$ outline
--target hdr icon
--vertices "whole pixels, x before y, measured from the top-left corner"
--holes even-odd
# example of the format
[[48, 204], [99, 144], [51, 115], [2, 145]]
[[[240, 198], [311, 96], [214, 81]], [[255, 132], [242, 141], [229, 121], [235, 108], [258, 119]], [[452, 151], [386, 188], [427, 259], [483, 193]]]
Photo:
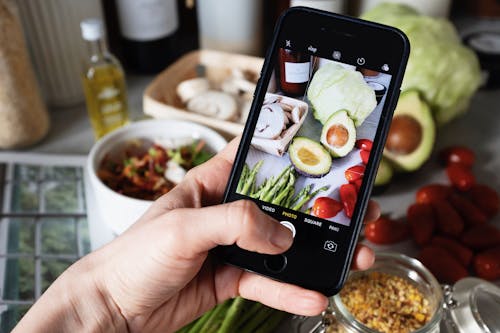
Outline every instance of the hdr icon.
[[337, 248], [337, 244], [334, 242], [330, 240], [326, 240], [324, 244], [324, 250], [332, 252], [336, 252]]

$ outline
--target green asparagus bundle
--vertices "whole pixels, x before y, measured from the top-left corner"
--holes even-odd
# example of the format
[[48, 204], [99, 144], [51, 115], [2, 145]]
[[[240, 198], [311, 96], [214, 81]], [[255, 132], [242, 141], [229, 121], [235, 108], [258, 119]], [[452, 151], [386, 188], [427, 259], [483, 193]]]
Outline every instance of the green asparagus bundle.
[[262, 333], [270, 333], [274, 331], [288, 314], [268, 307], [260, 303], [247, 300], [237, 296], [237, 298], [229, 300], [215, 307], [193, 322], [180, 329], [175, 333], [232, 333], [234, 332], [247, 333], [257, 332]]
[[312, 192], [312, 186], [309, 185], [302, 189], [296, 194], [295, 191], [295, 185], [297, 178], [295, 171], [292, 165], [285, 167], [277, 177], [271, 177], [266, 179], [260, 186], [256, 187], [256, 182], [258, 172], [262, 166], [263, 162], [262, 160], [255, 164], [252, 169], [246, 164], [244, 165], [237, 188], [237, 192], [251, 197], [257, 199], [287, 208], [300, 211], [305, 204], [320, 192], [328, 189], [328, 185]]

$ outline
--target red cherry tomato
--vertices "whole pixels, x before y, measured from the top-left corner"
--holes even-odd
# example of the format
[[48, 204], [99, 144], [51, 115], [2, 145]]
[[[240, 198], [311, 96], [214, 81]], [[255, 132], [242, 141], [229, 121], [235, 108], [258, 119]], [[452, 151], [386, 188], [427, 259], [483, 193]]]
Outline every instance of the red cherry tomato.
[[466, 147], [460, 146], [454, 146], [444, 149], [440, 154], [440, 159], [444, 165], [449, 165], [453, 163], [457, 163], [462, 165], [470, 169], [473, 165], [475, 161], [475, 153], [470, 149]]
[[357, 139], [355, 146], [359, 149], [367, 151], [371, 151], [373, 146], [373, 142], [371, 140], [367, 139], [359, 139], [358, 141]]
[[355, 185], [357, 193], [359, 193], [359, 191], [362, 185], [363, 179], [359, 179], [353, 182], [354, 186]]
[[452, 193], [447, 199], [462, 217], [467, 225], [469, 226], [487, 223], [488, 218], [471, 200], [464, 196], [458, 193]]
[[455, 257], [465, 268], [469, 265], [473, 257], [473, 251], [463, 245], [457, 241], [453, 239], [439, 236], [435, 236], [431, 241], [432, 245], [443, 248]]
[[343, 204], [344, 210], [345, 213], [347, 217], [351, 218], [353, 214], [357, 199], [357, 194], [355, 185], [351, 184], [345, 184], [340, 187], [339, 191], [341, 200]]
[[492, 225], [486, 224], [481, 225], [477, 225], [472, 227], [467, 230], [462, 234], [460, 239], [463, 244], [475, 250], [482, 250], [487, 249], [493, 247], [500, 246], [500, 230], [496, 227]]
[[386, 217], [381, 217], [377, 220], [368, 222], [365, 227], [365, 237], [370, 241], [376, 244], [393, 244], [404, 240], [408, 238], [409, 234], [409, 230], [407, 224], [395, 221], [390, 219]]
[[360, 150], [360, 155], [362, 162], [362, 163], [366, 165], [368, 163], [370, 155], [370, 151], [364, 150]]
[[433, 235], [435, 228], [436, 223], [435, 218], [434, 212], [431, 204], [426, 203], [422, 204], [417, 203], [410, 206], [407, 211], [407, 221], [410, 228], [411, 233], [416, 243], [421, 246], [429, 243]]
[[474, 268], [476, 273], [478, 277], [488, 280], [492, 281], [500, 279], [500, 247], [496, 247], [478, 254], [474, 259]]
[[332, 199], [328, 197], [320, 197], [315, 200], [312, 208], [312, 212], [314, 216], [327, 219], [336, 216], [343, 208], [342, 204], [336, 200]]
[[495, 190], [490, 187], [486, 185], [477, 184], [473, 186], [467, 194], [470, 198], [488, 217], [492, 217], [498, 213], [500, 206], [500, 199], [498, 194]]
[[466, 167], [457, 163], [453, 163], [448, 165], [446, 169], [447, 174], [450, 181], [454, 187], [461, 191], [466, 191], [470, 190], [475, 183], [475, 178], [471, 171]]
[[431, 184], [424, 186], [419, 189], [416, 194], [416, 203], [432, 203], [438, 201], [444, 200], [450, 195], [451, 191], [451, 187], [446, 185], [438, 184]]
[[436, 224], [438, 229], [444, 234], [453, 237], [458, 237], [462, 232], [464, 228], [464, 222], [456, 210], [448, 202], [443, 200], [443, 201], [434, 202], [432, 204], [436, 218]]
[[345, 176], [349, 183], [350, 182], [351, 183], [359, 179], [362, 179], [364, 175], [365, 170], [365, 166], [363, 165], [356, 165], [349, 168], [345, 171]]
[[422, 249], [419, 257], [420, 261], [433, 273], [440, 282], [449, 283], [453, 283], [469, 275], [465, 267], [454, 257], [446, 250], [440, 247], [430, 245]]

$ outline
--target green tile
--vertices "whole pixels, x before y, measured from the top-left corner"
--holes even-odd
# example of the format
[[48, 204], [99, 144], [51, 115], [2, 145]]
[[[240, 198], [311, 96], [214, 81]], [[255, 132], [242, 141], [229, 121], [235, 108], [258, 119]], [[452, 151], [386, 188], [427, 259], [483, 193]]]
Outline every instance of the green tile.
[[[31, 306], [32, 305], [8, 305], [0, 314], [0, 332], [10, 332], [21, 319]], [[0, 308], [4, 306], [0, 305]]]
[[14, 177], [16, 180], [29, 181], [35, 181], [35, 182], [39, 179], [40, 175], [40, 166], [34, 165], [16, 164], [14, 170]]
[[43, 180], [49, 179], [58, 180], [73, 180], [81, 178], [81, 174], [80, 167], [62, 166], [64, 167], [58, 166], [47, 166], [43, 168]]
[[60, 213], [77, 213], [82, 211], [82, 207], [80, 207], [79, 199], [78, 195], [79, 187], [79, 182], [63, 182], [50, 181], [42, 183], [42, 188], [45, 205], [45, 212]]
[[43, 260], [41, 264], [42, 276], [42, 293], [54, 282], [57, 277], [63, 273], [73, 262], [69, 260]]
[[77, 239], [75, 223], [72, 218], [42, 218], [40, 222], [42, 223], [41, 228], [41, 236], [42, 254], [62, 254], [77, 255]]
[[35, 224], [32, 218], [5, 218], [2, 223], [8, 223], [8, 253], [15, 253], [34, 254], [35, 244]]
[[91, 252], [90, 236], [88, 222], [86, 218], [81, 218], [78, 223], [79, 227], [80, 237], [80, 245], [84, 254], [87, 254]]
[[35, 182], [22, 181], [20, 182], [13, 182], [13, 192], [11, 208], [12, 212], [20, 212], [27, 213], [38, 212], [39, 208], [38, 188], [38, 184]]
[[5, 278], [2, 299], [9, 300], [21, 300], [32, 301], [34, 298], [35, 272], [35, 262], [34, 257], [30, 257], [26, 258], [4, 258], [0, 259], [0, 266], [5, 266]]

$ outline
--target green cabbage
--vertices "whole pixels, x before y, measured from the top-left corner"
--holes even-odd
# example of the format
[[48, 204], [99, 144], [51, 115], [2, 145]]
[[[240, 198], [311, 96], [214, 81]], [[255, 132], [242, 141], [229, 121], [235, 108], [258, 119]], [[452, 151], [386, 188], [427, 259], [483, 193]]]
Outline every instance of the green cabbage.
[[368, 86], [359, 72], [345, 68], [339, 64], [329, 63], [317, 70], [312, 79], [307, 92], [307, 96], [313, 107], [313, 113], [315, 118], [319, 120], [324, 125], [330, 116], [340, 110], [345, 109], [350, 117], [354, 122], [356, 126], [360, 126], [365, 119], [375, 108], [377, 103], [373, 89]]
[[453, 25], [445, 19], [435, 18], [421, 15], [410, 7], [401, 4], [383, 3], [363, 15], [363, 19], [369, 20], [396, 27], [403, 31], [409, 37], [411, 48], [410, 55], [401, 90], [417, 89], [432, 108], [434, 116], [438, 124], [445, 124], [467, 109], [472, 96], [479, 86], [481, 81], [481, 75], [478, 60], [475, 54], [463, 45]]

